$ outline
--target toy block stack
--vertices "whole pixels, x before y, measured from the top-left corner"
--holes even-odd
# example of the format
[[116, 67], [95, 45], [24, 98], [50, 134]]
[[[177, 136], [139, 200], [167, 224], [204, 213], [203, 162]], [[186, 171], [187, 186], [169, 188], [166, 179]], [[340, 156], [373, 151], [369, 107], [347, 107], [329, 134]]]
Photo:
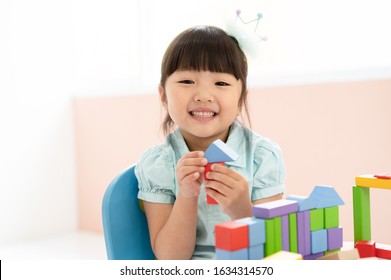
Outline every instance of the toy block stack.
[[[284, 199], [253, 205], [253, 217], [233, 221], [217, 225], [215, 230], [216, 244], [216, 259], [260, 259], [271, 256], [267, 259], [280, 259], [285, 256], [290, 259], [289, 254], [282, 254], [274, 255], [282, 251], [298, 254], [305, 260], [316, 259], [329, 253], [339, 250], [342, 246], [342, 229], [339, 225], [339, 206], [345, 204], [333, 188], [329, 186], [315, 186], [309, 197], [297, 196], [290, 196]], [[241, 239], [239, 247], [236, 238]]]
[[215, 229], [216, 245], [216, 258], [218, 259], [231, 260], [229, 259], [238, 260], [253, 260], [262, 259], [264, 256], [265, 230], [265, 221], [261, 219], [257, 219], [253, 217], [246, 218], [240, 219], [216, 225]]
[[343, 231], [341, 227], [339, 227], [339, 206], [343, 205], [344, 203], [335, 190], [335, 189], [330, 186], [315, 186], [309, 197], [304, 197], [290, 196], [286, 199], [296, 200], [299, 204], [299, 210], [297, 214], [298, 249], [298, 253], [302, 254], [304, 259], [309, 260], [316, 259], [329, 253], [341, 249], [343, 242]]
[[[211, 168], [212, 164], [219, 164], [224, 165], [225, 162], [231, 162], [236, 160], [239, 156], [236, 152], [232, 150], [229, 146], [219, 139], [217, 139], [209, 146], [205, 152], [205, 157], [208, 161], [208, 163], [205, 167], [204, 176], [205, 181], [207, 179], [206, 177], [207, 173], [211, 171]], [[215, 200], [211, 197], [207, 195], [207, 203], [210, 204], [218, 204], [216, 200]]]
[[370, 201], [370, 188], [386, 189], [391, 190], [391, 174], [378, 174], [376, 175], [364, 175], [356, 177], [356, 185], [352, 187], [353, 195], [353, 207], [354, 229], [354, 234], [355, 248], [357, 248], [359, 252], [360, 258], [376, 257], [386, 259], [391, 259], [391, 248], [380, 245], [371, 239]]

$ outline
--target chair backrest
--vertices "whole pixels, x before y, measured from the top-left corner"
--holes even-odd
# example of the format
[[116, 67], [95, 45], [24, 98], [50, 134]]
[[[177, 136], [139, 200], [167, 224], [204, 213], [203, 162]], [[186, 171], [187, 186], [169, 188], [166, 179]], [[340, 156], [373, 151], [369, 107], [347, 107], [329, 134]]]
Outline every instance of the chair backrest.
[[145, 213], [141, 210], [137, 196], [138, 190], [138, 182], [134, 172], [135, 164], [117, 176], [110, 184], [105, 192], [102, 204], [102, 218], [107, 255], [109, 260], [132, 260], [155, 259], [150, 243], [150, 238]]

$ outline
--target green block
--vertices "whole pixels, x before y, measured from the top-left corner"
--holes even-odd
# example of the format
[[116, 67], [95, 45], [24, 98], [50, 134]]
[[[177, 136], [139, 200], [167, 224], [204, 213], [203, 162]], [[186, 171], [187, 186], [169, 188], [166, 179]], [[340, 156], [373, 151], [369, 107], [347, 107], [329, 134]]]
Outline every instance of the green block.
[[292, 213], [288, 215], [289, 223], [289, 237], [290, 251], [293, 252], [298, 253], [297, 228], [297, 218], [296, 213]]
[[275, 240], [275, 252], [278, 252], [282, 250], [282, 219], [280, 215], [279, 217], [272, 218], [274, 219]]
[[265, 219], [265, 227], [266, 241], [264, 247], [264, 253], [265, 257], [273, 254], [276, 252], [275, 247], [275, 232], [274, 219]]
[[310, 212], [310, 231], [315, 231], [319, 230], [324, 229], [324, 208], [321, 208], [317, 209], [311, 209]]
[[337, 206], [333, 206], [335, 207], [329, 207], [324, 209], [324, 219], [325, 227], [326, 229], [331, 228], [339, 227], [339, 207]]
[[353, 193], [353, 201], [354, 235], [354, 242], [361, 240], [371, 240], [371, 232], [370, 209], [370, 188], [355, 186], [354, 185], [352, 189]]

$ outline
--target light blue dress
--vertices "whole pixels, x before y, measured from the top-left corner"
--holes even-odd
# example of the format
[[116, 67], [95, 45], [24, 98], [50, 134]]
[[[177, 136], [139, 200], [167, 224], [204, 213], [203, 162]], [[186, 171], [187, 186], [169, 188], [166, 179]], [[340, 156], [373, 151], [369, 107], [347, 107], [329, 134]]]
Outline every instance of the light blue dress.
[[[239, 173], [247, 179], [249, 186], [249, 194], [252, 201], [286, 192], [284, 182], [286, 172], [282, 152], [278, 144], [267, 138], [261, 136], [237, 123], [232, 123], [226, 144], [239, 154], [239, 158], [235, 161], [226, 163], [226, 165]], [[178, 128], [172, 133], [168, 135], [164, 143], [151, 148], [144, 153], [137, 164], [135, 171], [139, 184], [138, 198], [150, 202], [173, 204], [179, 190], [175, 173], [177, 161], [189, 150]], [[213, 259], [215, 255], [214, 225], [230, 220], [230, 218], [220, 210], [219, 205], [210, 205], [206, 203], [206, 194], [202, 185], [198, 203], [198, 213], [196, 245], [192, 259]]]

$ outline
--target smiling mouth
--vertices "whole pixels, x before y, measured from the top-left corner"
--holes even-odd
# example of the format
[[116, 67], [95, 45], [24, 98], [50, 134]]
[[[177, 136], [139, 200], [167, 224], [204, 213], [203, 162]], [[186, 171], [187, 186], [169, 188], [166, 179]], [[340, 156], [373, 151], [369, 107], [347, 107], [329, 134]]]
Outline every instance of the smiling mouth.
[[200, 118], [208, 118], [215, 117], [213, 116], [217, 115], [217, 113], [209, 111], [208, 112], [196, 111], [191, 111], [190, 114], [195, 117]]

